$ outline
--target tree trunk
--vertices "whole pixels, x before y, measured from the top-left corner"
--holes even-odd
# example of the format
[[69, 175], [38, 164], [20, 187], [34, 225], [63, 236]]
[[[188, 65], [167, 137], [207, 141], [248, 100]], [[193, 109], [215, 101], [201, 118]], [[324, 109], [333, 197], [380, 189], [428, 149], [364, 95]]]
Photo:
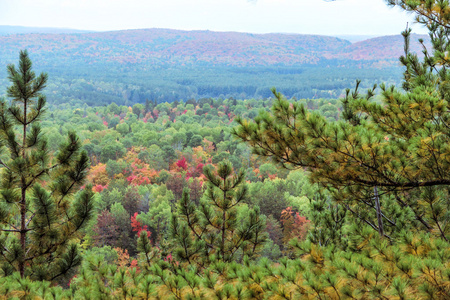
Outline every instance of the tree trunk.
[[[22, 252], [21, 256], [22, 256], [19, 261], [19, 270], [21, 278], [24, 278], [24, 266], [26, 251], [26, 201], [25, 203], [26, 195], [25, 189], [26, 188], [22, 187], [22, 194], [20, 204], [21, 225], [20, 236], [20, 241]], [[22, 184], [24, 184], [24, 178], [22, 178]]]
[[[25, 261], [26, 251], [26, 235], [27, 231], [26, 224], [26, 209], [27, 211], [26, 202], [26, 178], [22, 174], [21, 183], [21, 190], [20, 213], [21, 222], [20, 237], [20, 241], [22, 253], [19, 262], [19, 270], [21, 278], [24, 278]], [[26, 146], [27, 114], [27, 102], [25, 98], [24, 102], [23, 135], [22, 153], [22, 157], [25, 161], [26, 155]]]
[[382, 215], [379, 198], [377, 186], [375, 186], [374, 189], [374, 196], [375, 200], [376, 210], [378, 225], [378, 231], [380, 236], [383, 237], [384, 235], [384, 231], [383, 224]]
[[[226, 212], [225, 207], [222, 207], [223, 211], [222, 220], [222, 239], [221, 243], [222, 251], [221, 249], [222, 255], [222, 260], [226, 259], [225, 258], [224, 256], [225, 252], [225, 224]], [[226, 191], [224, 191], [223, 198], [224, 196], [224, 200], [223, 205], [225, 205], [226, 197]], [[225, 178], [224, 180], [224, 188], [225, 186]]]

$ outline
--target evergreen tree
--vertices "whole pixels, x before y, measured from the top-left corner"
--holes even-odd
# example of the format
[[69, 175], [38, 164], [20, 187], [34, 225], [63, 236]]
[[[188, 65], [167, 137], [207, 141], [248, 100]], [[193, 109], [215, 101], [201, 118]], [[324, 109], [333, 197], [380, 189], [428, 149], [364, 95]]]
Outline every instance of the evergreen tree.
[[204, 168], [204, 173], [208, 180], [205, 195], [207, 201], [201, 200], [199, 207], [189, 198], [189, 190], [185, 188], [178, 207], [178, 215], [173, 214], [171, 229], [172, 235], [179, 246], [176, 252], [177, 256], [183, 260], [190, 262], [207, 260], [213, 255], [221, 261], [232, 262], [239, 250], [245, 255], [254, 256], [258, 254], [260, 248], [267, 238], [264, 231], [265, 225], [265, 218], [260, 215], [258, 206], [249, 210], [248, 216], [243, 220], [237, 220], [237, 206], [247, 198], [247, 188], [244, 182], [245, 174], [243, 170], [234, 175], [230, 161], [220, 162], [216, 171], [210, 165]]
[[311, 198], [310, 208], [311, 206], [310, 220], [313, 222], [314, 226], [308, 230], [308, 239], [315, 244], [321, 246], [334, 245], [345, 249], [347, 242], [347, 230], [345, 230], [345, 225], [347, 225], [347, 210], [340, 204], [333, 203], [325, 191], [318, 191], [313, 200]]
[[312, 112], [297, 102], [290, 102], [274, 89], [275, 100], [271, 113], [261, 113], [254, 122], [238, 118], [239, 125], [233, 133], [251, 146], [256, 154], [267, 157], [288, 168], [307, 168], [311, 173], [311, 179], [331, 191], [335, 200], [342, 205], [360, 222], [370, 226], [382, 236], [392, 238], [402, 230], [416, 230], [431, 231], [445, 240], [450, 240], [450, 175], [450, 78], [448, 52], [450, 48], [449, 32], [450, 28], [449, 4], [441, 1], [425, 1], [391, 0], [392, 4], [417, 13], [417, 20], [428, 27], [433, 47], [431, 52], [424, 47], [424, 58], [421, 62], [416, 55], [409, 52], [410, 29], [404, 30], [405, 54], [399, 59], [405, 67], [403, 90], [381, 85], [381, 103], [373, 100], [375, 93], [371, 88], [366, 95], [359, 95], [358, 86], [352, 94], [348, 91], [343, 103], [343, 120], [333, 122], [316, 112]]
[[21, 277], [28, 276], [37, 279], [53, 280], [67, 273], [81, 262], [77, 247], [72, 241], [79, 236], [80, 230], [84, 227], [91, 216], [93, 205], [91, 188], [87, 188], [76, 194], [85, 178], [88, 165], [87, 153], [80, 151], [81, 145], [75, 133], [69, 133], [67, 141], [52, 158], [47, 148], [47, 144], [38, 122], [44, 115], [45, 97], [42, 93], [47, 81], [47, 75], [43, 73], [38, 76], [32, 71], [32, 63], [26, 51], [21, 51], [18, 69], [13, 65], [8, 65], [8, 75], [11, 85], [7, 90], [7, 94], [12, 100], [9, 105], [4, 99], [0, 104], [0, 133], [2, 148], [0, 194], [0, 261], [3, 275], [8, 275], [17, 270]]

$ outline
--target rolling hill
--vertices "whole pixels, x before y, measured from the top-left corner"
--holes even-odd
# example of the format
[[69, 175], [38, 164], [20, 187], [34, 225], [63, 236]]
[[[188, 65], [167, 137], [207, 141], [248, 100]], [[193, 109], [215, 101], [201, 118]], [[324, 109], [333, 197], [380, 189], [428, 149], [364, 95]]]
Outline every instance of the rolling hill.
[[[52, 91], [63, 100], [50, 97], [52, 101], [59, 102], [79, 98], [81, 93], [85, 94], [84, 99], [91, 103], [107, 103], [111, 101], [141, 102], [148, 98], [155, 98], [161, 101], [205, 97], [268, 97], [272, 86], [280, 87], [286, 95], [306, 98], [337, 97], [359, 77], [368, 85], [373, 81], [387, 81], [393, 83], [399, 82], [401, 72], [398, 66], [398, 57], [403, 54], [403, 40], [400, 35], [379, 37], [353, 43], [340, 38], [327, 36], [291, 34], [258, 34], [231, 32], [185, 31], [167, 29], [141, 29], [105, 32], [50, 33], [34, 33], [12, 34], [0, 36], [0, 76], [4, 77], [5, 65], [16, 61], [20, 49], [27, 49], [37, 67], [50, 73], [55, 79], [55, 85], [66, 82], [68, 87], [55, 86]], [[412, 35], [411, 51], [421, 52], [421, 45], [416, 41], [427, 36]], [[84, 79], [87, 83], [75, 89], [71, 86]], [[0, 79], [0, 85], [6, 85], [5, 81]]]
[[[273, 34], [257, 34], [230, 32], [192, 31], [183, 31], [167, 29], [142, 29], [106, 32], [84, 33], [35, 33], [0, 36], [0, 53], [2, 60], [17, 53], [17, 49], [28, 49], [30, 53], [49, 59], [57, 55], [57, 59], [84, 59], [87, 63], [92, 63], [105, 61], [123, 63], [136, 63], [149, 62], [161, 64], [171, 63], [178, 64], [189, 64], [206, 63], [216, 65], [239, 66], [254, 66], [318, 64], [329, 59], [357, 61], [394, 60], [403, 53], [403, 40], [401, 36], [384, 36], [354, 43], [336, 37], [311, 35]], [[420, 52], [420, 45], [416, 42], [419, 37], [427, 37], [414, 35], [412, 39], [412, 51]]]

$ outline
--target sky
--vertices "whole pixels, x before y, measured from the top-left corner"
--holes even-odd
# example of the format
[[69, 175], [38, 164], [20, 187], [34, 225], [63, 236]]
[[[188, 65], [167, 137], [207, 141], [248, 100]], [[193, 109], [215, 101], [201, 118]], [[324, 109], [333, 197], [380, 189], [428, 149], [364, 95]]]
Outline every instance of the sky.
[[[413, 24], [413, 17], [397, 8], [389, 8], [383, 0], [338, 0], [330, 2], [323, 0], [0, 0], [0, 25], [68, 28], [101, 31], [148, 28], [164, 28], [188, 30], [232, 31], [258, 33], [290, 33], [332, 35], [370, 35], [375, 36], [399, 34], [406, 26], [407, 22]], [[426, 33], [425, 29], [418, 23], [412, 26], [414, 33]]]

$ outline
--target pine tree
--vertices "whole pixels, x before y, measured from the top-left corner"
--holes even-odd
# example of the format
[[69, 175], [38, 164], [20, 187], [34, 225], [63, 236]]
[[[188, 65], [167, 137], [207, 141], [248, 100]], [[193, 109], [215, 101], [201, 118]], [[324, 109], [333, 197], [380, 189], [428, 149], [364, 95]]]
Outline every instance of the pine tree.
[[311, 172], [311, 179], [331, 191], [335, 200], [344, 207], [358, 222], [368, 225], [381, 235], [391, 239], [402, 230], [433, 232], [445, 240], [450, 240], [450, 188], [450, 78], [448, 53], [450, 49], [450, 20], [449, 3], [435, 0], [427, 1], [391, 0], [390, 4], [399, 6], [408, 11], [416, 13], [418, 22], [426, 25], [429, 30], [432, 46], [432, 50], [424, 48], [424, 58], [422, 62], [416, 55], [409, 52], [410, 29], [406, 29], [402, 34], [405, 40], [405, 54], [399, 59], [405, 68], [402, 89], [380, 85], [382, 103], [373, 100], [376, 91], [370, 89], [365, 96], [358, 93], [358, 86], [352, 94], [348, 91], [343, 103], [343, 120], [331, 122], [316, 112], [310, 111], [297, 102], [290, 102], [274, 89], [275, 100], [271, 113], [262, 113], [252, 122], [238, 117], [239, 125], [233, 133], [251, 146], [256, 154], [271, 158], [286, 168], [305, 168]]
[[218, 164], [217, 171], [210, 165], [204, 168], [204, 173], [208, 180], [205, 194], [207, 201], [201, 200], [199, 207], [189, 198], [189, 190], [185, 188], [178, 207], [178, 215], [173, 215], [171, 228], [172, 234], [179, 247], [176, 252], [178, 258], [191, 263], [196, 261], [207, 260], [213, 255], [219, 260], [227, 262], [233, 261], [238, 253], [250, 256], [256, 256], [266, 239], [265, 226], [265, 218], [260, 215], [258, 206], [249, 210], [248, 216], [242, 220], [238, 220], [237, 207], [247, 196], [247, 189], [244, 182], [245, 174], [243, 170], [234, 175], [230, 161], [225, 161]]
[[310, 205], [311, 209], [311, 213], [310, 217], [311, 221], [314, 225], [308, 231], [308, 240], [320, 246], [335, 245], [345, 249], [347, 242], [347, 232], [345, 228], [348, 222], [347, 211], [342, 205], [334, 203], [324, 191], [318, 191], [314, 198], [311, 201]]
[[75, 133], [69, 133], [67, 141], [53, 157], [48, 151], [46, 140], [38, 123], [45, 111], [45, 97], [42, 93], [47, 81], [47, 75], [43, 73], [38, 76], [32, 71], [32, 63], [26, 51], [21, 51], [18, 69], [13, 65], [8, 65], [8, 78], [12, 85], [7, 90], [7, 94], [11, 99], [10, 103], [4, 100], [0, 101], [0, 136], [2, 145], [0, 195], [0, 260], [2, 273], [7, 276], [18, 270], [21, 277], [30, 276], [31, 278], [53, 280], [67, 273], [81, 262], [77, 247], [72, 241], [79, 236], [81, 230], [90, 218], [93, 210], [93, 195], [90, 187], [77, 193], [84, 180], [88, 166], [88, 158], [86, 153], [80, 151], [81, 145]]

